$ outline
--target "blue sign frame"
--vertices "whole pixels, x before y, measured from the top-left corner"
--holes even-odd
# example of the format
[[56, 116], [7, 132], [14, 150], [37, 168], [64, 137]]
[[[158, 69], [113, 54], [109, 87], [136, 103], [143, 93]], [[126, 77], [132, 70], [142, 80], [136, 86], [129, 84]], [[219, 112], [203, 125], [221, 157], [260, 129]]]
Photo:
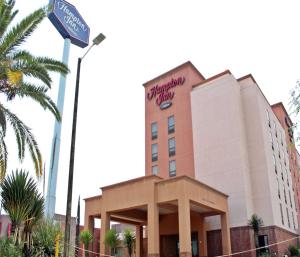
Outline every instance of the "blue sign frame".
[[83, 48], [87, 46], [89, 42], [90, 29], [76, 8], [76, 7], [64, 0], [51, 0], [50, 3], [50, 11], [48, 17], [52, 23], [59, 32], [63, 38], [70, 38], [71, 43]]

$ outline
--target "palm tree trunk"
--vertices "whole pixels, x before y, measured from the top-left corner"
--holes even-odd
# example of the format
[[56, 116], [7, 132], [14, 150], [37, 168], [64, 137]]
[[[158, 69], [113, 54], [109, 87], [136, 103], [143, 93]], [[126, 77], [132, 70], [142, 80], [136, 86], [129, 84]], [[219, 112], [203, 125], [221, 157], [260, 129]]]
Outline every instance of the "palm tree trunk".
[[88, 246], [87, 244], [84, 248], [85, 248], [85, 257], [89, 257]]

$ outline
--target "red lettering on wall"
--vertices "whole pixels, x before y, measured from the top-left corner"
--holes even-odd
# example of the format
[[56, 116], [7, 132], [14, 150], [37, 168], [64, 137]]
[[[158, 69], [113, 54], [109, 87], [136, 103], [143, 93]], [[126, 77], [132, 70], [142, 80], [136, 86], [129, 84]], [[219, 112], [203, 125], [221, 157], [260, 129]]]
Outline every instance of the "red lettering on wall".
[[156, 98], [156, 104], [160, 106], [164, 101], [172, 100], [174, 97], [175, 93], [173, 92], [169, 92], [170, 89], [183, 85], [185, 81], [185, 77], [181, 76], [183, 77], [178, 77], [177, 79], [173, 79], [173, 78], [168, 82], [164, 84], [160, 85], [157, 85], [151, 88], [149, 92], [147, 94], [147, 98], [149, 101], [153, 99], [154, 98]]

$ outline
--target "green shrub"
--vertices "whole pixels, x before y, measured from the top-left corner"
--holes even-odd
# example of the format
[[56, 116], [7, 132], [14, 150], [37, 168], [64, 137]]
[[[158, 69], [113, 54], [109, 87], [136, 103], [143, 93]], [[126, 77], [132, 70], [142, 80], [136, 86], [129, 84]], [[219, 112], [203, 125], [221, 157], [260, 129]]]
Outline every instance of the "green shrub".
[[[60, 226], [57, 222], [56, 224], [52, 221], [48, 220], [46, 221], [41, 221], [35, 229], [34, 228], [33, 235], [33, 240], [34, 250], [36, 253], [41, 252], [43, 252], [45, 256], [54, 256], [55, 252], [55, 243], [57, 235], [60, 235], [60, 242], [63, 242], [62, 233]], [[58, 252], [62, 252], [62, 243], [60, 243], [60, 251]]]
[[123, 238], [124, 244], [127, 248], [129, 256], [130, 257], [132, 256], [132, 252], [134, 243], [135, 241], [135, 235], [132, 230], [128, 229], [126, 229], [123, 234]]
[[80, 242], [84, 244], [85, 254], [86, 257], [89, 257], [88, 248], [89, 250], [89, 245], [93, 240], [93, 236], [89, 230], [83, 230], [80, 234]]
[[4, 239], [0, 239], [0, 256], [3, 257], [22, 257], [22, 253], [18, 246], [15, 246], [12, 239], [10, 238], [2, 238]]
[[111, 249], [111, 255], [113, 255], [113, 257], [116, 253], [116, 248], [118, 244], [119, 240], [118, 234], [117, 234], [116, 230], [112, 229], [111, 229], [106, 232], [104, 241], [105, 245], [108, 245]]
[[294, 257], [300, 257], [300, 253], [298, 248], [296, 246], [292, 245], [291, 244], [288, 248], [289, 251], [291, 256]]

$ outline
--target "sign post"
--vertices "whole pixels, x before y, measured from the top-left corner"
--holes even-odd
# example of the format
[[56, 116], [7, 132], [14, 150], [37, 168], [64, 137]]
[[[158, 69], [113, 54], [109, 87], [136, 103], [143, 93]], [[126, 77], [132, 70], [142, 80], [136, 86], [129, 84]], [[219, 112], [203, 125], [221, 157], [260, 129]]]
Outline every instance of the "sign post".
[[[71, 43], [76, 45], [82, 48], [86, 47], [89, 43], [90, 28], [85, 22], [76, 8], [76, 7], [64, 0], [50, 0], [49, 5], [49, 12], [48, 17], [49, 19], [61, 35], [65, 40], [62, 60], [64, 64], [68, 65], [70, 46]], [[46, 201], [46, 216], [51, 219], [54, 217], [56, 201], [56, 190], [58, 169], [60, 146], [61, 126], [60, 122], [55, 121], [50, 163]], [[63, 111], [66, 80], [66, 76], [61, 75], [60, 78], [57, 102], [57, 107], [62, 117]]]
[[[68, 64], [70, 43], [74, 44], [82, 48], [86, 47], [89, 43], [89, 39], [90, 29], [81, 16], [76, 7], [64, 0], [50, 0], [49, 6], [50, 11], [48, 17], [58, 31], [65, 40], [63, 59], [63, 63]], [[61, 125], [56, 122], [54, 130], [54, 135], [51, 154], [51, 158], [48, 188], [47, 193], [46, 212], [49, 218], [53, 218], [55, 212], [56, 192], [57, 176], [59, 153], [60, 143]], [[68, 192], [66, 222], [65, 221], [64, 257], [69, 256], [70, 238], [71, 206], [72, 204], [72, 199], [69, 199], [72, 194], [72, 187], [68, 187]], [[64, 95], [66, 82], [66, 78], [61, 77], [58, 99], [58, 103], [57, 104], [61, 115], [63, 111]], [[79, 94], [76, 86], [75, 97]], [[70, 171], [69, 173], [69, 184], [70, 182]], [[73, 137], [73, 131], [72, 133], [72, 139]], [[71, 144], [71, 150], [72, 148], [72, 142]]]

